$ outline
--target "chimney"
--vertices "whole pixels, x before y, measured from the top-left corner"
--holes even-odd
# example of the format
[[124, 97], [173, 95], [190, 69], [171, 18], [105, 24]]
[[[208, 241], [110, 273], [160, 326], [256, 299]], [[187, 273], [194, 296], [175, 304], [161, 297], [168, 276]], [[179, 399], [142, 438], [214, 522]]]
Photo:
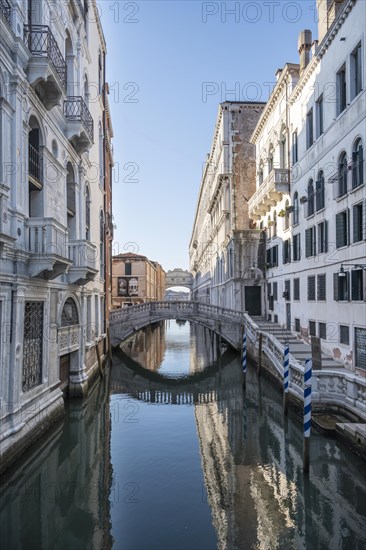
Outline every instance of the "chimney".
[[316, 0], [317, 13], [318, 17], [318, 40], [320, 44], [337, 16], [339, 11], [343, 4], [345, 0]]
[[300, 77], [308, 64], [310, 60], [310, 55], [312, 44], [312, 34], [310, 30], [305, 30], [300, 32], [298, 39], [298, 49], [300, 57]]

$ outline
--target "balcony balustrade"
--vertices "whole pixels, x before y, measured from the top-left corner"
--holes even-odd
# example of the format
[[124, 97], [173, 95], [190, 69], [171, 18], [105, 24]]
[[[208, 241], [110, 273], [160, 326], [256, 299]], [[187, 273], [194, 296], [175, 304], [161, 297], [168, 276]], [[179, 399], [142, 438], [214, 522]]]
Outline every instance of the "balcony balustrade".
[[249, 201], [249, 216], [254, 219], [259, 219], [269, 211], [271, 207], [276, 205], [276, 203], [282, 199], [283, 194], [288, 194], [290, 189], [289, 181], [289, 170], [285, 169], [273, 169], [254, 194]]
[[27, 251], [31, 254], [28, 261], [29, 273], [30, 277], [39, 277], [47, 279], [52, 279], [66, 272], [71, 264], [68, 254], [67, 241], [67, 230], [53, 218], [30, 218], [27, 222], [28, 239], [27, 242]]
[[70, 325], [58, 329], [59, 356], [75, 351], [80, 348], [81, 326], [79, 325]]
[[71, 264], [68, 274], [69, 282], [73, 284], [83, 285], [94, 279], [98, 272], [98, 248], [88, 240], [74, 240], [68, 242], [69, 252], [69, 257]]
[[24, 26], [24, 40], [28, 48], [32, 55], [29, 61], [28, 68], [28, 79], [48, 111], [56, 105], [60, 105], [60, 99], [62, 95], [66, 93], [67, 71], [66, 63], [57, 42], [48, 26], [40, 25]]
[[67, 121], [66, 133], [69, 140], [73, 145], [77, 152], [80, 153], [87, 151], [93, 145], [94, 126], [93, 119], [85, 101], [81, 96], [70, 96], [64, 103], [64, 114]]

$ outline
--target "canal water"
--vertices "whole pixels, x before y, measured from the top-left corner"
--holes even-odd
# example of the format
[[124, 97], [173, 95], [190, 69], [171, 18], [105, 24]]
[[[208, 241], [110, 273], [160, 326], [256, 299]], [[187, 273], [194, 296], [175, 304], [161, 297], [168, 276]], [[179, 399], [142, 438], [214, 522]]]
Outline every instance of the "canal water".
[[0, 549], [134, 550], [277, 549], [364, 549], [366, 545], [366, 487], [365, 464], [334, 439], [313, 433], [311, 441], [311, 465], [308, 479], [302, 474], [302, 420], [291, 413], [285, 423], [282, 412], [282, 396], [266, 377], [258, 379], [254, 369], [249, 368], [245, 393], [242, 388], [240, 357], [217, 342], [215, 336], [201, 328], [187, 323], [171, 321], [140, 333], [113, 357], [113, 365], [101, 384], [96, 384], [88, 399], [68, 401], [65, 419], [37, 443], [1, 480], [0, 515]]

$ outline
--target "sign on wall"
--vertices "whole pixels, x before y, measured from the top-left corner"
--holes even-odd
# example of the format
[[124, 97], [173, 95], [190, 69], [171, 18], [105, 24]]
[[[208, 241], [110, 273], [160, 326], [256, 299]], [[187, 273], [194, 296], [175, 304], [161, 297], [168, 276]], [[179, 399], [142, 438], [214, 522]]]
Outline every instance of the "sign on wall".
[[134, 296], [138, 296], [138, 278], [134, 277], [119, 277], [118, 280], [118, 295], [121, 296], [131, 297]]

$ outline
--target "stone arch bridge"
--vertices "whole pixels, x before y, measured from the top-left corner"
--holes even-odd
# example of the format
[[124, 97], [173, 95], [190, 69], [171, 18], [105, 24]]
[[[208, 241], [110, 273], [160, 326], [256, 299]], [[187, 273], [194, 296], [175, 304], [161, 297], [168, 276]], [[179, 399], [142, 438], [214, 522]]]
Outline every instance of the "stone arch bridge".
[[190, 321], [200, 324], [219, 335], [224, 340], [236, 350], [241, 350], [245, 314], [240, 312], [198, 302], [186, 301], [175, 302], [167, 301], [162, 302], [150, 302], [130, 307], [111, 311], [110, 322], [111, 343], [113, 347], [116, 347], [125, 340], [140, 330], [149, 325], [159, 322], [171, 319]]
[[179, 286], [189, 288], [187, 289], [192, 290], [193, 284], [193, 277], [191, 273], [187, 270], [179, 269], [181, 268], [177, 268], [166, 273], [166, 284], [165, 286], [166, 290], [170, 288]]

